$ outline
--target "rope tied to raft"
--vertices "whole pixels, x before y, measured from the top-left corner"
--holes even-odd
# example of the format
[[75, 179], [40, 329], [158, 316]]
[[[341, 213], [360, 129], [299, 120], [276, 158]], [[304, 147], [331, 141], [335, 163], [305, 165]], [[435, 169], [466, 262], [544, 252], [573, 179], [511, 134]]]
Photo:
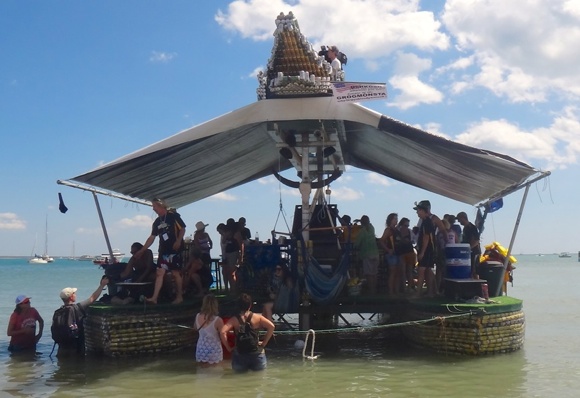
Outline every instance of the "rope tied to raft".
[[[303, 348], [302, 353], [303, 358], [310, 360], [313, 360], [318, 359], [319, 355], [314, 355], [315, 342], [316, 336], [315, 337], [315, 332], [313, 329], [309, 329], [306, 334]], [[311, 351], [309, 356], [306, 355], [306, 350], [308, 343], [310, 334], [312, 337]]]

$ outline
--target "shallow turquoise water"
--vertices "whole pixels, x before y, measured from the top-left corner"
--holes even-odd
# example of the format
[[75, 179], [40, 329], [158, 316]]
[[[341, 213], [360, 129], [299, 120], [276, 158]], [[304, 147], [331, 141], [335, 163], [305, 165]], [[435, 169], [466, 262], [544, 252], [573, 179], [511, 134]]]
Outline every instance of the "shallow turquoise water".
[[[348, 336], [317, 338], [316, 351], [321, 357], [315, 361], [303, 360], [300, 352], [293, 349], [291, 342], [279, 344], [268, 350], [269, 365], [267, 371], [242, 375], [232, 373], [227, 362], [216, 368], [206, 369], [195, 366], [193, 351], [157, 357], [125, 359], [91, 358], [65, 362], [49, 358], [52, 342], [47, 328], [38, 348], [39, 355], [29, 358], [11, 357], [7, 351], [8, 339], [5, 335], [0, 339], [0, 397], [111, 397], [162, 396], [183, 397], [197, 396], [242, 397], [525, 397], [576, 396], [580, 385], [580, 358], [576, 348], [579, 344], [580, 315], [576, 309], [578, 295], [575, 281], [580, 278], [580, 265], [575, 258], [559, 258], [555, 255], [538, 256], [520, 256], [515, 276], [515, 286], [509, 288], [509, 295], [523, 299], [526, 316], [526, 342], [523, 350], [512, 354], [478, 358], [463, 358], [435, 355], [406, 347], [402, 341], [389, 339], [379, 334], [362, 333]], [[91, 263], [59, 260], [49, 265], [28, 265], [25, 260], [0, 259], [0, 329], [5, 331], [15, 298], [20, 293], [32, 296], [32, 302], [49, 326], [52, 313], [61, 303], [57, 293], [65, 286], [79, 287], [79, 297], [84, 298], [95, 290], [102, 272]]]

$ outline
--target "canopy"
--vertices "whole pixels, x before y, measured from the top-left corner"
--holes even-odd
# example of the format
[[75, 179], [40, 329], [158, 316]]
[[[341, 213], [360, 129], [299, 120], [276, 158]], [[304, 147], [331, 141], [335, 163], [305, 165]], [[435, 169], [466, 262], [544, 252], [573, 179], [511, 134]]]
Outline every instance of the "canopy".
[[180, 207], [246, 183], [293, 167], [293, 162], [280, 155], [281, 140], [275, 135], [275, 131], [312, 131], [322, 126], [335, 132], [341, 150], [339, 159], [342, 163], [378, 173], [385, 176], [461, 202], [473, 205], [491, 198], [501, 197], [516, 189], [530, 177], [540, 171], [508, 156], [463, 145], [423, 131], [354, 103], [337, 103], [333, 97], [311, 97], [262, 100], [198, 125], [76, 177], [71, 180], [142, 200], [151, 200], [156, 197], [164, 198], [172, 207]]

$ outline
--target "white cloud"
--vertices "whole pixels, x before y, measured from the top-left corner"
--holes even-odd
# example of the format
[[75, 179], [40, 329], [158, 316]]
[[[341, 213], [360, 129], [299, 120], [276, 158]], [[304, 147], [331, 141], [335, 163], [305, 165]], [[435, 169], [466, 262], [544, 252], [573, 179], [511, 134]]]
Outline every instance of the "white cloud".
[[387, 187], [393, 185], [393, 182], [386, 177], [376, 173], [368, 173], [366, 176], [366, 181], [371, 184], [375, 185], [379, 185]]
[[117, 225], [121, 228], [145, 227], [149, 227], [153, 224], [153, 219], [147, 215], [137, 215], [131, 218], [123, 218], [118, 221]]
[[556, 116], [550, 126], [524, 130], [517, 125], [504, 119], [494, 120], [483, 120], [470, 126], [468, 130], [456, 137], [456, 141], [469, 145], [504, 153], [508, 153], [513, 157], [527, 161], [541, 161], [547, 169], [556, 168], [563, 168], [570, 164], [576, 163], [580, 152], [580, 119], [575, 108], [569, 107]]
[[353, 201], [362, 199], [364, 197], [364, 193], [361, 192], [348, 187], [333, 187], [331, 190], [331, 196], [332, 200], [337, 201]]
[[558, 92], [580, 96], [580, 76], [577, 72], [577, 66], [580, 61], [580, 22], [578, 1], [555, 0], [550, 2], [532, 1], [525, 2], [519, 1], [506, 2], [502, 0], [447, 0], [442, 18], [446, 27], [456, 40], [460, 49], [465, 52], [473, 52], [479, 71], [473, 76], [473, 84], [487, 88], [499, 96], [505, 97], [514, 102], [528, 102], [547, 101], [549, 93]]
[[0, 213], [0, 230], [22, 230], [26, 229], [26, 223], [24, 220], [20, 219], [18, 215], [14, 213]]
[[418, 76], [395, 76], [388, 81], [394, 88], [399, 90], [400, 94], [396, 95], [392, 101], [387, 103], [388, 106], [397, 107], [404, 110], [418, 105], [422, 103], [430, 104], [442, 102], [443, 98], [443, 94], [434, 87], [426, 84], [419, 80]]
[[409, 53], [399, 52], [397, 58], [395, 69], [395, 74], [389, 81], [394, 88], [401, 92], [387, 105], [405, 109], [424, 103], [437, 103], [443, 101], [443, 94], [434, 87], [422, 82], [419, 78], [419, 74], [430, 69], [432, 64], [431, 60], [418, 57], [417, 55]]
[[263, 41], [270, 38], [275, 28], [274, 17], [282, 11], [286, 14], [291, 11], [296, 15], [302, 32], [306, 35], [309, 41], [316, 46], [323, 44], [330, 45], [339, 43], [343, 51], [348, 54], [350, 59], [357, 58], [372, 59], [382, 57], [407, 46], [413, 46], [427, 51], [447, 49], [449, 45], [449, 37], [440, 31], [441, 25], [432, 12], [420, 10], [418, 0], [303, 0], [299, 1], [261, 0], [231, 1], [226, 10], [219, 10], [215, 19], [221, 26], [228, 30], [254, 40]]
[[211, 200], [226, 201], [237, 201], [238, 199], [236, 196], [225, 192], [221, 192], [219, 193], [214, 195], [208, 198]]
[[152, 51], [150, 56], [149, 61], [153, 63], [168, 63], [174, 59], [177, 55], [177, 53], [170, 53], [164, 52]]

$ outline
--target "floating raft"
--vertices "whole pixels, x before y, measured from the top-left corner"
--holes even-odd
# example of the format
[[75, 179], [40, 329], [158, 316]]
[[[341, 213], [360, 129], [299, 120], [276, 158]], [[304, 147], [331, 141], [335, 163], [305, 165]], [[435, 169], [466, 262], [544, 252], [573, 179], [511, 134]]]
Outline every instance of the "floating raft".
[[194, 346], [198, 336], [193, 327], [194, 318], [199, 308], [189, 305], [158, 304], [154, 306], [133, 305], [127, 306], [94, 305], [90, 307], [85, 322], [85, 339], [86, 351], [101, 354], [112, 357], [133, 356], [169, 352], [175, 351]]
[[[503, 296], [492, 298], [498, 304], [450, 304], [442, 299], [417, 300], [410, 303], [408, 314], [409, 320], [423, 320], [432, 317], [434, 321], [426, 323], [420, 323], [405, 327], [404, 334], [412, 345], [440, 353], [448, 354], [478, 356], [513, 352], [520, 349], [524, 345], [525, 327], [525, 318], [522, 308], [522, 301], [511, 297]], [[465, 313], [465, 316], [444, 319], [448, 315]]]

